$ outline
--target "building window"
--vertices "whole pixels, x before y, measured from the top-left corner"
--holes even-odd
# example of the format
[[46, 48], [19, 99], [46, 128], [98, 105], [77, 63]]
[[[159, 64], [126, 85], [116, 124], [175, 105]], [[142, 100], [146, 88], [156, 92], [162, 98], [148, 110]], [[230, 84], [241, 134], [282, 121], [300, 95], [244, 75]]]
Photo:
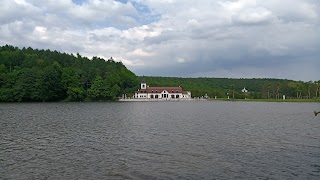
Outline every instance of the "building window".
[[171, 95], [171, 98], [175, 98], [175, 95]]
[[158, 99], [159, 98], [158, 95], [155, 95], [155, 98]]
[[151, 96], [149, 97], [153, 99], [155, 97], [153, 95], [149, 95]]
[[179, 95], [176, 95], [176, 98], [179, 98]]
[[176, 93], [178, 93], [178, 90], [176, 90]]

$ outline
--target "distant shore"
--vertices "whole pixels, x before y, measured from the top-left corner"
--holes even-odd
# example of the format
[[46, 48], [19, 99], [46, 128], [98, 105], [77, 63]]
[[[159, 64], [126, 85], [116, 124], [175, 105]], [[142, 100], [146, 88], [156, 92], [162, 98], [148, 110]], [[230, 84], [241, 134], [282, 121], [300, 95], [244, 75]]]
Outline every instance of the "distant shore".
[[218, 98], [216, 99], [210, 99], [208, 100], [215, 101], [236, 101], [253, 102], [310, 102], [314, 103], [315, 102], [319, 102], [320, 104], [320, 98], [316, 99], [235, 99], [229, 98], [231, 99], [223, 98]]

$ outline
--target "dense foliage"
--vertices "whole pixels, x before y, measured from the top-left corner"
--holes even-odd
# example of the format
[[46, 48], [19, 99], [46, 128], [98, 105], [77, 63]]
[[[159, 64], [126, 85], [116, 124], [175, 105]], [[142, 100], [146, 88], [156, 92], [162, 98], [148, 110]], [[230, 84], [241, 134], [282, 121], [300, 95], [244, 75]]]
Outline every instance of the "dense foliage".
[[[139, 86], [139, 82], [143, 79], [151, 86], [181, 86], [186, 90], [191, 91], [193, 97], [201, 97], [207, 95], [210, 97], [225, 98], [228, 96], [232, 98], [273, 99], [281, 99], [283, 95], [290, 99], [304, 99], [319, 98], [320, 94], [320, 81], [312, 82], [307, 82], [279, 79], [239, 79], [217, 78], [188, 78], [166, 77], [138, 77], [130, 71], [120, 62], [116, 62], [111, 58], [107, 61], [98, 57], [94, 57], [90, 59], [83, 57], [79, 54], [74, 55], [47, 50], [41, 50], [29, 48], [20, 49], [16, 47], [5, 45], [0, 48], [0, 102], [31, 101], [78, 101], [91, 100], [95, 101], [104, 100], [114, 100], [122, 94], [126, 94], [129, 98]], [[244, 87], [249, 90], [246, 94], [241, 91]]]
[[111, 58], [107, 61], [98, 57], [94, 57], [90, 59], [83, 57], [79, 54], [74, 55], [47, 50], [41, 50], [29, 48], [20, 49], [16, 47], [5, 45], [0, 48], [0, 102], [25, 101], [58, 101], [65, 100], [72, 101], [95, 100], [114, 100], [123, 93], [132, 92], [136, 89], [139, 82], [138, 77], [130, 71], [120, 62], [116, 62]]
[[[289, 80], [281, 79], [239, 79], [217, 78], [187, 78], [165, 77], [140, 77], [140, 80], [144, 79], [150, 86], [182, 86], [186, 90], [191, 91], [193, 97], [201, 97], [207, 95], [212, 98], [216, 96], [219, 98], [233, 97], [238, 99], [243, 98], [266, 99], [281, 99], [284, 95], [290, 99], [296, 99], [319, 98], [320, 81], [314, 82], [306, 82]], [[243, 93], [242, 90], [245, 87], [248, 91], [247, 93]]]

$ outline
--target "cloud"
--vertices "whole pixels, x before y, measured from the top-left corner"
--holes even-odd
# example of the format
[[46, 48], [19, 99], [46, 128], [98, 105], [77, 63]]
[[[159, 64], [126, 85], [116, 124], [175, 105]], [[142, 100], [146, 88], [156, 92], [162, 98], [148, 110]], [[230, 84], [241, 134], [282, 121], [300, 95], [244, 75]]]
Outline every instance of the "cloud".
[[255, 9], [249, 9], [245, 11], [240, 13], [241, 14], [237, 14], [233, 16], [232, 17], [232, 21], [236, 23], [251, 24], [256, 24], [265, 23], [271, 21], [272, 17], [272, 13], [270, 11], [263, 8], [259, 8]]
[[147, 52], [143, 51], [145, 50], [140, 49], [136, 49], [131, 53], [134, 55], [139, 56], [143, 56], [148, 57], [153, 56], [153, 53]]
[[29, 46], [36, 48], [52, 49], [70, 53], [79, 53], [86, 56], [100, 56], [107, 59], [111, 56], [117, 60], [122, 61], [130, 69], [139, 75], [184, 76], [190, 77], [205, 76], [232, 77], [264, 77], [289, 78], [305, 80], [317, 80], [320, 76], [320, 72], [314, 67], [319, 67], [320, 47], [320, 2], [313, 0], [221, 0], [217, 1], [205, 0], [192, 1], [178, 0], [165, 0], [161, 1], [147, 0], [128, 0], [124, 1], [106, 0], [50, 0], [46, 1], [38, 0], [2, 0], [0, 4], [0, 43], [16, 45], [20, 47]]

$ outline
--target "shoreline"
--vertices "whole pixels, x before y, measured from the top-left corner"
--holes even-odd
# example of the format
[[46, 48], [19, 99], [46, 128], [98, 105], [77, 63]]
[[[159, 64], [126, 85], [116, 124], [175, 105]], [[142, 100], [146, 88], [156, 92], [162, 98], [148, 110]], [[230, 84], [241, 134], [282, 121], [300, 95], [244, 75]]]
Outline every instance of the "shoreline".
[[320, 98], [316, 99], [284, 99], [286, 100], [280, 99], [235, 99], [219, 98], [215, 99], [213, 98], [205, 99], [193, 98], [191, 99], [122, 99], [110, 100], [90, 101], [47, 101], [43, 102], [39, 101], [26, 101], [14, 102], [10, 101], [10, 102], [1, 101], [0, 104], [3, 103], [56, 103], [63, 102], [67, 103], [78, 102], [88, 103], [93, 102], [179, 102], [177, 101], [183, 102], [202, 101], [220, 101], [239, 102], [287, 102], [306, 103], [320, 103]]
[[121, 102], [168, 102], [166, 101], [170, 102], [171, 100], [171, 102], [184, 101], [184, 102], [189, 101], [206, 101], [209, 99], [203, 99], [193, 98], [191, 99], [120, 99], [116, 101]]
[[231, 101], [248, 102], [298, 102], [298, 103], [300, 102], [309, 103], [307, 102], [312, 103], [320, 103], [320, 98], [316, 99], [284, 99], [286, 100], [280, 99], [230, 99], [224, 98], [220, 98], [218, 99], [207, 99], [210, 101]]

